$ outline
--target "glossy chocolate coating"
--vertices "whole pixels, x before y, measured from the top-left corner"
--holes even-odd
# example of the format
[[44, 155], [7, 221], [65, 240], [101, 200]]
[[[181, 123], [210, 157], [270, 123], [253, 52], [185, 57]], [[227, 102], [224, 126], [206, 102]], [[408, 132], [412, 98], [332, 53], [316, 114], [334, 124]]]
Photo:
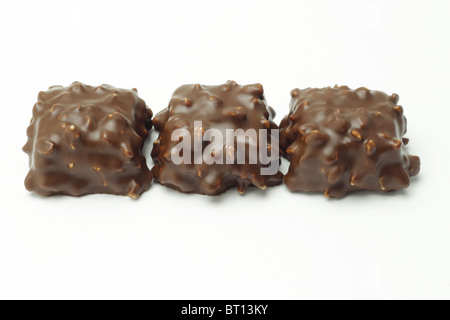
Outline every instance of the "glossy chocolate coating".
[[[155, 128], [160, 131], [159, 139], [154, 143], [152, 156], [156, 164], [152, 170], [156, 180], [162, 184], [185, 193], [197, 193], [207, 195], [218, 195], [230, 188], [237, 187], [240, 194], [244, 193], [248, 186], [255, 186], [261, 189], [280, 184], [282, 180], [281, 171], [272, 176], [261, 175], [260, 170], [263, 165], [259, 163], [255, 164], [215, 164], [209, 165], [205, 163], [199, 164], [174, 164], [171, 158], [173, 148], [177, 145], [179, 141], [171, 141], [172, 132], [177, 129], [184, 128], [188, 130], [192, 137], [198, 133], [194, 128], [194, 121], [202, 121], [203, 132], [211, 128], [219, 129], [225, 135], [225, 129], [279, 129], [273, 121], [275, 114], [272, 108], [268, 107], [263, 92], [263, 88], [261, 84], [241, 86], [230, 80], [226, 84], [217, 86], [185, 85], [176, 90], [167, 108], [154, 117]], [[227, 146], [222, 144], [223, 155], [227, 152]], [[268, 130], [268, 141], [271, 141], [270, 130]], [[203, 143], [203, 151], [208, 144]], [[246, 146], [248, 151], [248, 140]]]
[[30, 170], [25, 182], [26, 188], [43, 196], [62, 195], [79, 196], [96, 193], [126, 195], [137, 199], [141, 193], [148, 189], [153, 177], [146, 164], [146, 160], [141, 151], [150, 129], [152, 113], [143, 100], [138, 97], [136, 90], [118, 89], [108, 85], [93, 87], [76, 82], [68, 87], [54, 86], [45, 92], [41, 92], [33, 110], [33, 117], [27, 131], [28, 141], [23, 149], [30, 157]]
[[417, 175], [420, 169], [420, 159], [416, 156], [410, 156], [405, 149], [408, 140], [403, 138], [406, 131], [406, 120], [401, 106], [397, 105], [399, 98], [396, 94], [389, 96], [383, 92], [373, 91], [363, 88], [352, 90], [345, 86], [331, 88], [296, 90], [291, 91], [292, 98], [289, 115], [284, 118], [280, 126], [280, 139], [281, 147], [291, 161], [289, 171], [283, 180], [291, 191], [324, 192], [325, 196], [335, 198], [343, 197], [346, 193], [357, 190], [391, 191], [409, 187], [411, 177]]

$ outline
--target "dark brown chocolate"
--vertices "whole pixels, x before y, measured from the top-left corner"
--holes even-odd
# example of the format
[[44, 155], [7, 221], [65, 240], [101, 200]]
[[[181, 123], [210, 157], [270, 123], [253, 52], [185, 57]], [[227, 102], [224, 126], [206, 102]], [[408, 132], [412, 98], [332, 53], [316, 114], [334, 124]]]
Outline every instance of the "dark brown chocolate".
[[25, 181], [26, 188], [44, 196], [61, 195], [80, 196], [96, 193], [127, 195], [136, 199], [149, 187], [153, 177], [146, 164], [146, 160], [142, 153], [143, 146], [151, 126], [152, 113], [143, 100], [139, 98], [135, 89], [131, 90], [118, 89], [108, 85], [93, 87], [76, 82], [68, 87], [54, 86], [45, 92], [41, 92], [33, 110], [33, 117], [27, 131], [28, 141], [23, 150], [30, 156], [30, 171]]
[[[230, 188], [237, 187], [240, 194], [244, 193], [248, 186], [255, 186], [261, 189], [280, 184], [282, 180], [282, 174], [276, 168], [276, 173], [272, 175], [261, 175], [261, 168], [266, 165], [260, 162], [253, 164], [247, 161], [243, 164], [226, 164], [225, 159], [223, 164], [208, 164], [204, 162], [187, 164], [175, 164], [171, 157], [179, 141], [172, 141], [172, 134], [176, 129], [185, 128], [191, 136], [200, 135], [209, 129], [218, 129], [225, 137], [227, 129], [266, 129], [268, 142], [271, 143], [272, 138], [270, 129], [279, 129], [273, 121], [275, 114], [272, 108], [268, 107], [263, 92], [263, 88], [261, 84], [241, 86], [230, 80], [226, 84], [217, 86], [185, 85], [176, 90], [167, 108], [154, 117], [155, 128], [160, 131], [159, 139], [154, 143], [152, 156], [156, 164], [152, 170], [156, 180], [162, 184], [185, 193], [197, 193], [207, 195], [218, 195]], [[229, 151], [230, 145], [220, 144], [216, 151], [224, 155]], [[194, 121], [202, 121], [202, 127], [194, 127]], [[210, 145], [206, 141], [202, 147], [202, 152]], [[246, 146], [248, 156], [249, 143], [254, 143], [247, 141]], [[190, 159], [194, 158], [194, 152], [190, 152]], [[258, 152], [261, 145], [257, 144]], [[279, 155], [277, 154], [277, 160], [279, 163]]]
[[399, 96], [395, 94], [389, 96], [382, 92], [362, 88], [351, 90], [345, 86], [331, 88], [296, 90], [291, 91], [292, 98], [289, 115], [284, 118], [280, 126], [280, 143], [291, 162], [289, 170], [283, 181], [291, 191], [324, 192], [325, 196], [335, 198], [343, 197], [346, 193], [357, 190], [391, 191], [409, 187], [410, 177], [417, 175], [420, 169], [420, 159], [416, 156], [410, 156], [405, 149], [408, 140], [403, 137], [407, 129], [402, 107], [398, 105]]

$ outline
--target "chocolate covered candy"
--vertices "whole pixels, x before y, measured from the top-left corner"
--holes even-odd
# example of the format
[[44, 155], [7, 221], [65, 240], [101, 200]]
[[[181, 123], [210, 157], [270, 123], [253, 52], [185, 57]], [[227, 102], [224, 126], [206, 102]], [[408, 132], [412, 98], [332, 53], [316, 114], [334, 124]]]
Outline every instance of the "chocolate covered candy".
[[45, 92], [41, 92], [33, 110], [33, 117], [27, 131], [28, 141], [23, 149], [30, 157], [30, 170], [25, 182], [26, 188], [43, 196], [62, 195], [79, 196], [96, 193], [126, 195], [137, 199], [141, 193], [148, 189], [153, 178], [142, 152], [144, 142], [148, 136], [148, 131], [151, 127], [152, 112], [138, 96], [136, 90], [118, 89], [108, 85], [93, 87], [76, 82], [68, 87], [54, 86]]
[[[218, 195], [230, 188], [237, 187], [241, 194], [251, 185], [262, 189], [282, 183], [282, 175], [278, 170], [279, 163], [278, 138], [272, 135], [272, 129], [278, 133], [278, 127], [273, 121], [275, 114], [272, 108], [268, 107], [260, 84], [241, 86], [230, 80], [226, 84], [217, 86], [185, 85], [176, 90], [167, 108], [154, 117], [155, 128], [161, 132], [154, 145], [152, 156], [156, 164], [152, 170], [156, 180], [162, 184], [185, 193], [197, 193], [207, 195]], [[238, 145], [238, 139], [225, 141], [225, 136], [237, 131], [258, 133], [259, 137], [250, 134], [245, 144], [241, 144], [242, 150]], [[258, 155], [266, 153], [272, 157], [271, 165], [276, 161], [276, 169], [264, 172], [270, 165]], [[189, 148], [180, 149], [180, 142]], [[245, 148], [245, 158], [239, 155]], [[216, 133], [213, 140], [208, 133]], [[266, 146], [262, 140], [268, 140]], [[274, 144], [277, 150], [271, 150]], [[174, 156], [182, 159], [174, 160]]]
[[280, 139], [281, 147], [291, 161], [289, 171], [283, 180], [291, 191], [324, 192], [325, 196], [335, 198], [343, 197], [346, 193], [357, 190], [391, 191], [409, 187], [410, 177], [417, 175], [420, 169], [420, 159], [407, 153], [405, 146], [409, 141], [403, 137], [406, 132], [406, 121], [402, 107], [398, 105], [399, 96], [395, 94], [390, 96], [382, 92], [362, 88], [351, 90], [345, 86], [331, 88], [296, 90], [291, 91], [292, 98], [289, 115], [282, 120], [280, 127]]

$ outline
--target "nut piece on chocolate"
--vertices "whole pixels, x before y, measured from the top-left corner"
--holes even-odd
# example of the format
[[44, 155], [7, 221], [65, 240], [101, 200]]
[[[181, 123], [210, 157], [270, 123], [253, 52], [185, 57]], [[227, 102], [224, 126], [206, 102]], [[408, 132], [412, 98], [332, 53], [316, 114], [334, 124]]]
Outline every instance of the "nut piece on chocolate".
[[[162, 184], [184, 193], [196, 193], [206, 195], [219, 195], [228, 189], [237, 187], [239, 193], [244, 193], [248, 186], [255, 186], [262, 189], [282, 183], [282, 174], [276, 167], [274, 175], [261, 175], [261, 168], [267, 166], [259, 160], [255, 163], [250, 162], [248, 158], [250, 147], [257, 148], [258, 152], [271, 150], [271, 142], [276, 143], [277, 149], [279, 144], [278, 137], [271, 137], [271, 129], [278, 130], [278, 126], [273, 122], [275, 114], [272, 108], [268, 107], [263, 92], [263, 86], [259, 84], [241, 86], [232, 80], [225, 84], [217, 86], [189, 85], [182, 86], [176, 90], [167, 108], [154, 117], [155, 128], [160, 131], [159, 139], [154, 143], [152, 156], [156, 164], [152, 170], [156, 180]], [[225, 138], [227, 129], [231, 130], [241, 129], [245, 131], [252, 129], [262, 133], [267, 138], [269, 146], [263, 146], [268, 150], [260, 150], [262, 145], [253, 140], [246, 140], [245, 145], [246, 161], [241, 164], [232, 161], [229, 165], [224, 159], [223, 164], [215, 163], [206, 164], [203, 157], [199, 161], [195, 161], [195, 149], [191, 149], [188, 155], [192, 162], [177, 164], [172, 159], [179, 141], [172, 141], [172, 133], [178, 129], [184, 129], [194, 141], [197, 136], [204, 141], [201, 136], [212, 129], [217, 129]], [[223, 159], [232, 152], [236, 151], [236, 145], [228, 144], [224, 141], [213, 141], [219, 145], [211, 151], [211, 143], [207, 141], [200, 145], [200, 152], [210, 151], [212, 156], [216, 156]], [[279, 151], [276, 155], [277, 167], [280, 163]], [[195, 122], [201, 122], [201, 126], [195, 126]]]
[[289, 171], [283, 180], [291, 191], [324, 192], [325, 196], [333, 198], [343, 197], [346, 193], [357, 190], [391, 191], [409, 187], [410, 177], [418, 174], [420, 169], [420, 159], [416, 156], [410, 156], [404, 149], [409, 140], [403, 137], [406, 132], [406, 121], [402, 107], [398, 105], [399, 96], [395, 94], [391, 96], [379, 91], [373, 91], [363, 88], [352, 90], [345, 86], [331, 88], [296, 90], [291, 91], [292, 98], [289, 115], [284, 118], [280, 126], [280, 139], [281, 147], [291, 162]]
[[125, 195], [135, 198], [148, 189], [153, 177], [146, 164], [146, 160], [142, 153], [142, 148], [150, 130], [152, 113], [143, 100], [139, 98], [135, 89], [131, 90], [118, 89], [108, 85], [93, 87], [76, 82], [68, 87], [54, 86], [45, 92], [41, 92], [33, 110], [33, 117], [27, 131], [28, 141], [23, 149], [30, 157], [30, 170], [25, 182], [26, 189], [44, 196], [61, 195], [80, 196], [97, 193]]

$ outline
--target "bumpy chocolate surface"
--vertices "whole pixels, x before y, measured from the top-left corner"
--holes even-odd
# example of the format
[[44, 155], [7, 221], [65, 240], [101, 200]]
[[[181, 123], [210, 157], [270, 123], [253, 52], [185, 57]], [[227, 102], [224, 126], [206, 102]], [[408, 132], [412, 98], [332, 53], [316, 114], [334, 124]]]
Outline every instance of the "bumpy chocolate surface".
[[391, 191], [409, 187], [411, 177], [417, 175], [420, 169], [420, 159], [416, 156], [410, 156], [404, 149], [409, 140], [403, 137], [406, 132], [406, 120], [401, 106], [397, 105], [399, 98], [396, 94], [389, 96], [383, 92], [373, 91], [363, 88], [352, 90], [345, 86], [319, 89], [293, 90], [289, 115], [284, 118], [280, 126], [280, 144], [292, 163], [284, 180], [290, 190], [297, 191], [324, 192], [325, 196], [335, 198], [343, 197], [347, 192], [358, 190]]
[[62, 195], [79, 196], [96, 193], [127, 195], [135, 199], [149, 187], [153, 177], [141, 150], [150, 130], [152, 113], [143, 100], [138, 97], [136, 90], [118, 89], [108, 85], [93, 87], [76, 82], [68, 87], [55, 86], [40, 94], [33, 110], [33, 117], [27, 131], [28, 141], [23, 149], [30, 157], [30, 170], [25, 182], [26, 188], [43, 196]]
[[[272, 119], [276, 116], [273, 109], [268, 107], [263, 92], [263, 88], [261, 84], [241, 86], [230, 80], [226, 84], [218, 86], [184, 85], [176, 90], [167, 108], [154, 117], [155, 128], [160, 131], [159, 139], [154, 143], [152, 155], [156, 164], [152, 170], [156, 180], [162, 184], [185, 193], [197, 193], [207, 195], [218, 195], [230, 188], [237, 187], [240, 194], [244, 193], [248, 186], [255, 186], [261, 189], [280, 184], [282, 180], [282, 174], [279, 172], [272, 176], [262, 176], [260, 170], [263, 165], [259, 162], [255, 164], [210, 164], [185, 164], [177, 165], [173, 163], [171, 155], [178, 141], [171, 141], [171, 136], [175, 129], [186, 128], [193, 138], [198, 132], [198, 128], [194, 128], [194, 121], [202, 121], [202, 132], [214, 128], [220, 130], [225, 137], [225, 129], [268, 129], [267, 140], [271, 143], [270, 129], [279, 129]], [[230, 146], [222, 145], [221, 151], [225, 154]], [[246, 153], [248, 156], [249, 143], [254, 143], [247, 141], [246, 146]], [[203, 151], [208, 144], [203, 143]], [[190, 158], [194, 157], [193, 151]]]

